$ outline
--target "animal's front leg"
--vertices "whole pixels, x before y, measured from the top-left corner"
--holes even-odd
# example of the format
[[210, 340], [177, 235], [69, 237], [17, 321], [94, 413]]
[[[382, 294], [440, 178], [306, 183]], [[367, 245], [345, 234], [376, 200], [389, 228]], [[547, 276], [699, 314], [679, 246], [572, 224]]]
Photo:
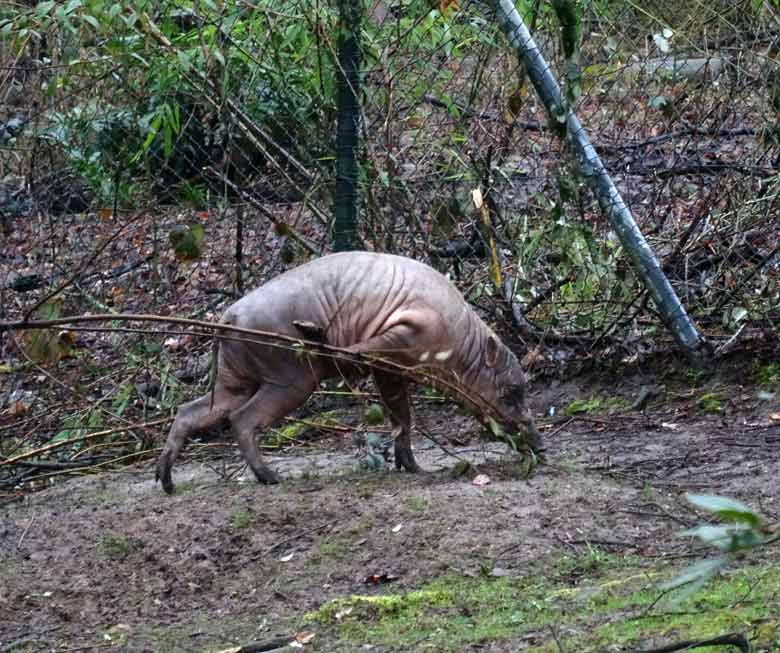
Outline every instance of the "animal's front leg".
[[384, 371], [374, 370], [373, 376], [378, 390], [388, 412], [393, 426], [395, 464], [397, 469], [404, 469], [410, 472], [419, 472], [421, 469], [414, 458], [411, 446], [411, 413], [408, 392], [408, 383], [405, 378]]

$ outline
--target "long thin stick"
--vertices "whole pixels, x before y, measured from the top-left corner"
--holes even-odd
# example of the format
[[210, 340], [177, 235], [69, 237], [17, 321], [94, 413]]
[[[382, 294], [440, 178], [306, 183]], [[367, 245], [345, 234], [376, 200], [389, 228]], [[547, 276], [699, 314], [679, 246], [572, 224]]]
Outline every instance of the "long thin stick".
[[[472, 396], [458, 383], [453, 383], [436, 373], [436, 368], [417, 366], [407, 366], [381, 357], [353, 352], [349, 349], [325, 344], [320, 341], [314, 341], [273, 332], [251, 329], [234, 325], [172, 316], [164, 316], [149, 314], [121, 314], [108, 314], [82, 315], [45, 320], [36, 320], [0, 321], [0, 333], [13, 330], [44, 329], [71, 324], [109, 321], [122, 322], [136, 322], [141, 321], [184, 325], [201, 329], [225, 333], [242, 334], [250, 336], [272, 346], [290, 346], [296, 349], [306, 348], [320, 356], [327, 356], [337, 359], [350, 361], [359, 365], [388, 370], [405, 377], [418, 381], [422, 379], [454, 394], [479, 414], [491, 414], [511, 423], [511, 419], [498, 407], [489, 402], [483, 397]], [[210, 335], [210, 333], [203, 333], [199, 335]]]
[[43, 454], [55, 449], [67, 446], [74, 443], [87, 441], [116, 433], [142, 428], [157, 426], [170, 422], [173, 418], [168, 417], [148, 422], [137, 423], [94, 432], [83, 436], [65, 439], [18, 455], [7, 459], [0, 462], [0, 467]]

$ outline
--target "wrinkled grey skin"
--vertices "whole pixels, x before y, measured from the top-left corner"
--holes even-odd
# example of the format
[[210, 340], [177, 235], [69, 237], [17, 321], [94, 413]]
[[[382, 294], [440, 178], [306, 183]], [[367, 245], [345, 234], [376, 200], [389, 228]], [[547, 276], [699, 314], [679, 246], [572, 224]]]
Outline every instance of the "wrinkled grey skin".
[[[468, 395], [492, 406], [498, 424], [515, 431], [521, 426], [527, 431], [529, 445], [538, 452], [543, 444], [525, 400], [525, 378], [516, 356], [501, 342], [468, 305], [455, 287], [442, 275], [425, 264], [404, 257], [366, 252], [348, 252], [325, 256], [280, 275], [236, 302], [223, 314], [222, 323], [300, 338], [318, 339], [330, 346], [347, 348], [351, 352], [375, 356], [409, 366], [425, 365], [447, 382], [458, 384]], [[170, 471], [188, 437], [227, 419], [244, 458], [260, 483], [277, 483], [279, 477], [262, 462], [254, 437], [255, 430], [265, 429], [303, 404], [323, 379], [362, 372], [358, 367], [324, 356], [304, 355], [289, 348], [253, 342], [242, 340], [220, 339], [213, 403], [211, 393], [181, 406], [157, 463], [156, 474], [168, 494], [174, 490]], [[411, 417], [406, 379], [387, 371], [373, 370], [373, 378], [394, 426], [396, 467], [418, 472], [410, 444]]]

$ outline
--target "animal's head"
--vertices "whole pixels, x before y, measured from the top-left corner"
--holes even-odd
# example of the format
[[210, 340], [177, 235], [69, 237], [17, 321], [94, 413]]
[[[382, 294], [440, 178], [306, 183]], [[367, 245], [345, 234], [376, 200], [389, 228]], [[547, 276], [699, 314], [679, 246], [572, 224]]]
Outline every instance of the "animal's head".
[[526, 400], [526, 380], [525, 375], [517, 358], [492, 332], [486, 340], [485, 365], [492, 374], [494, 389], [493, 398], [501, 415], [502, 426], [512, 431], [517, 431], [520, 426], [527, 431], [528, 443], [534, 451], [540, 451], [542, 447], [541, 437], [537, 429]]

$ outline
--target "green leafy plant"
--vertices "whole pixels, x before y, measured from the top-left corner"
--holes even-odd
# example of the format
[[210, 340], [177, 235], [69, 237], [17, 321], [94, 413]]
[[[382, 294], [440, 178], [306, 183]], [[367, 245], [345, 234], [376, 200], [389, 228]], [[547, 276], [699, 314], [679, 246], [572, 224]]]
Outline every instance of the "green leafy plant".
[[135, 191], [131, 180], [147, 174], [162, 182], [158, 190], [169, 194], [181, 182], [197, 184], [205, 168], [232, 150], [247, 153], [248, 166], [255, 165], [260, 152], [243, 139], [233, 111], [221, 98], [234, 98], [244, 114], [283, 148], [309, 163], [330, 149], [331, 125], [334, 115], [335, 68], [331, 49], [323, 46], [321, 36], [336, 24], [335, 11], [328, 6], [263, 0], [252, 10], [210, 2], [199, 3], [197, 14], [189, 10], [189, 3], [170, 3], [164, 6], [148, 1], [69, 0], [63, 3], [47, 1], [27, 10], [0, 15], [0, 33], [13, 53], [20, 54], [33, 43], [58, 44], [46, 50], [53, 64], [43, 78], [42, 98], [85, 96], [77, 91], [89, 83], [91, 99], [60, 102], [57, 112], [49, 112], [35, 135], [58, 147], [66, 159], [104, 200], [117, 194], [128, 203]]
[[564, 410], [564, 414], [569, 415], [584, 414], [594, 412], [598, 410], [602, 407], [602, 399], [596, 397], [592, 397], [588, 399], [578, 399], [571, 402]]
[[187, 262], [199, 259], [202, 252], [205, 235], [205, 230], [202, 225], [196, 223], [188, 226], [184, 225], [177, 225], [169, 232], [169, 240], [176, 256], [180, 261]]
[[381, 405], [374, 403], [367, 407], [364, 413], [363, 418], [366, 424], [370, 426], [374, 426], [382, 424], [384, 421], [384, 411]]
[[685, 588], [677, 598], [681, 600], [691, 595], [712, 579], [730, 563], [737, 559], [747, 551], [775, 542], [779, 538], [764, 526], [762, 518], [753, 510], [744, 504], [731, 498], [714, 495], [686, 494], [688, 501], [698, 508], [708, 512], [726, 524], [705, 524], [683, 531], [682, 535], [696, 538], [706, 545], [716, 548], [721, 553], [717, 556], [705, 559], [691, 566], [675, 578], [663, 585], [664, 589], [670, 590], [680, 588]]
[[755, 373], [755, 377], [758, 384], [764, 387], [771, 387], [776, 385], [780, 385], [780, 362], [773, 362], [757, 367]]
[[[86, 414], [80, 413], [69, 415], [63, 419], [60, 431], [50, 440], [50, 444], [63, 441], [82, 437], [102, 426], [102, 412], [98, 409], [89, 409]], [[82, 447], [82, 442], [76, 442], [70, 445], [74, 451], [78, 451]]]
[[[22, 333], [21, 339], [28, 356], [38, 364], [55, 366], [62, 360], [70, 355], [72, 347], [75, 342], [75, 333], [67, 330], [47, 329], [33, 329]], [[60, 317], [62, 300], [58, 296], [43, 304], [36, 312], [38, 318], [44, 320], [52, 320]]]

